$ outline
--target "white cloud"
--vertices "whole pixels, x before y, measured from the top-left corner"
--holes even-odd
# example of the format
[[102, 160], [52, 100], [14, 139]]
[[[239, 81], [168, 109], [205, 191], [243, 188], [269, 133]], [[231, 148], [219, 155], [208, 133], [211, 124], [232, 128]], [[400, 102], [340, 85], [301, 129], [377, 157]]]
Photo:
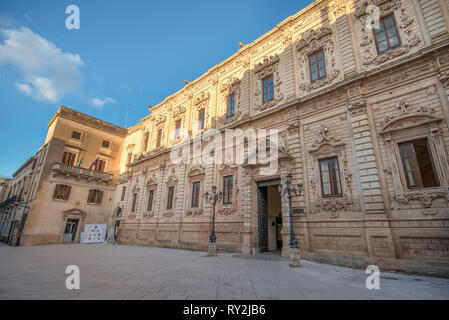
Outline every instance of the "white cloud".
[[92, 99], [91, 103], [95, 106], [97, 107], [101, 107], [106, 104], [110, 103], [114, 103], [116, 102], [115, 99], [113, 99], [109, 97], [108, 97], [104, 99], [103, 100], [98, 98], [96, 98]]
[[46, 39], [26, 28], [19, 29], [5, 29], [0, 31], [4, 38], [4, 42], [0, 44], [0, 65], [13, 65], [19, 72], [21, 79], [15, 83], [16, 88], [28, 95], [34, 98], [47, 101], [54, 103], [58, 101], [61, 96], [68, 93], [73, 93], [77, 88], [81, 81], [81, 73], [79, 69], [83, 64], [83, 62], [78, 54], [73, 54], [68, 52], [64, 52], [52, 42]]

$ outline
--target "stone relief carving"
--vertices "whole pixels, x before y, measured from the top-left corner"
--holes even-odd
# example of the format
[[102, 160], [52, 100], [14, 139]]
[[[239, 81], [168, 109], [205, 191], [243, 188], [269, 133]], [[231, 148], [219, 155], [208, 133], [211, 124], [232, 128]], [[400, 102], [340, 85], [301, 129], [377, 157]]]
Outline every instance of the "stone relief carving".
[[[315, 198], [315, 202], [312, 206], [311, 213], [315, 214], [321, 212], [328, 212], [330, 218], [337, 218], [340, 212], [348, 211], [349, 212], [356, 212], [360, 211], [360, 205], [353, 203], [351, 193], [352, 172], [349, 170], [345, 154], [345, 143], [340, 139], [329, 135], [327, 127], [323, 124], [322, 124], [319, 131], [319, 137], [309, 148], [309, 152], [312, 156], [312, 167], [314, 174], [310, 182], [312, 191]], [[338, 158], [339, 170], [342, 176], [340, 177], [341, 181], [342, 197], [335, 197], [331, 198], [323, 197], [321, 189], [321, 184], [316, 182], [320, 180], [320, 174], [318, 164], [320, 159], [329, 158], [327, 157], [337, 156]]]
[[[276, 105], [283, 100], [284, 96], [282, 89], [282, 81], [279, 74], [278, 68], [280, 59], [278, 55], [276, 55], [264, 58], [263, 62], [258, 63], [254, 68], [254, 73], [256, 77], [254, 84], [255, 106], [255, 110], [261, 111]], [[274, 99], [263, 103], [263, 79], [273, 74]]]
[[[409, 18], [402, 6], [401, 0], [366, 0], [361, 2], [360, 2], [356, 9], [355, 14], [356, 21], [360, 24], [361, 30], [361, 35], [360, 46], [363, 52], [363, 65], [370, 65], [372, 64], [377, 65], [385, 62], [394, 58], [408, 53], [412, 47], [416, 46], [422, 42], [420, 38], [416, 34], [412, 32], [413, 19]], [[374, 36], [371, 30], [367, 30], [366, 26], [368, 15], [365, 8], [370, 5], [375, 5], [379, 7], [381, 16], [385, 16], [394, 13], [396, 20], [400, 22], [397, 25], [401, 44], [397, 47], [377, 54]]]
[[[296, 48], [299, 60], [300, 74], [300, 84], [299, 88], [308, 92], [332, 83], [338, 76], [340, 72], [337, 68], [334, 53], [334, 42], [332, 38], [332, 29], [325, 27], [318, 30], [309, 30], [297, 44]], [[310, 76], [309, 64], [308, 60], [310, 54], [322, 49], [324, 55], [326, 71], [326, 77], [312, 82]]]
[[421, 202], [423, 207], [422, 214], [425, 215], [436, 215], [436, 210], [430, 206], [433, 199], [440, 198], [444, 198], [449, 201], [449, 194], [444, 191], [418, 191], [416, 192], [398, 193], [394, 193], [393, 199], [399, 204], [399, 206], [394, 204], [392, 209], [396, 211], [400, 209], [400, 205], [407, 204], [412, 200], [417, 200]]
[[414, 126], [424, 124], [430, 122], [442, 120], [441, 118], [435, 116], [433, 108], [424, 106], [420, 106], [414, 111], [408, 111], [408, 103], [401, 99], [396, 106], [399, 112], [388, 114], [390, 115], [385, 116], [381, 122], [381, 135], [391, 131], [396, 131], [402, 129], [406, 127]]

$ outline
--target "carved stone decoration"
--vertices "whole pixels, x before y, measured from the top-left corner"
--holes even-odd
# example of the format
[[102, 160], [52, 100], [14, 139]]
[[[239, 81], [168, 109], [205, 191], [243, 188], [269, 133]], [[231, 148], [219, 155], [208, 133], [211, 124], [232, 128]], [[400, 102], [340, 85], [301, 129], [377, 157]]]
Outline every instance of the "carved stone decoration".
[[158, 180], [155, 174], [156, 173], [152, 173], [147, 179], [146, 186], [149, 187], [154, 186], [158, 184]]
[[190, 217], [194, 217], [203, 215], [203, 208], [190, 208], [185, 211], [185, 216]]
[[330, 198], [332, 199], [320, 199], [315, 203], [314, 207], [310, 212], [315, 214], [319, 212], [323, 212], [324, 211], [329, 213], [330, 218], [339, 218], [339, 212], [355, 212], [360, 211], [360, 207], [352, 202], [344, 198], [336, 199]]
[[172, 185], [177, 183], [178, 179], [175, 168], [171, 168], [167, 175], [166, 181], [167, 185]]
[[194, 104], [197, 105], [206, 101], [209, 100], [210, 96], [209, 92], [207, 91], [202, 91], [201, 93], [196, 96], [194, 100]]
[[[329, 84], [333, 83], [340, 73], [341, 72], [337, 69], [334, 51], [334, 41], [332, 38], [332, 29], [324, 27], [316, 31], [312, 30], [308, 31], [302, 39], [297, 43], [296, 48], [299, 60], [300, 74], [300, 84], [299, 88], [308, 92], [322, 87]], [[326, 70], [326, 77], [313, 82], [310, 77], [310, 69], [308, 60], [310, 54], [322, 49], [324, 55]]]
[[364, 114], [366, 111], [366, 102], [364, 98], [361, 99], [356, 101], [354, 101], [349, 103], [347, 108], [349, 112], [350, 112], [352, 116], [356, 116], [360, 114]]
[[[393, 199], [400, 204], [408, 204], [412, 200], [416, 200], [421, 201], [423, 206], [422, 215], [432, 215], [436, 214], [436, 210], [431, 207], [431, 203], [433, 199], [440, 198], [444, 198], [449, 201], [449, 193], [442, 191], [418, 191], [416, 192], [408, 192], [404, 194], [398, 193], [394, 193]], [[397, 211], [400, 208], [397, 206], [393, 206], [393, 210]]]
[[294, 134], [298, 132], [299, 126], [300, 125], [298, 120], [294, 120], [294, 121], [289, 122], [286, 127], [286, 129], [289, 133], [290, 135]]
[[233, 207], [222, 207], [217, 210], [218, 215], [227, 216], [233, 215], [236, 211], [237, 213], [237, 208]]
[[140, 186], [136, 184], [135, 184], [132, 189], [132, 193], [139, 193], [140, 189]]
[[434, 115], [434, 110], [430, 107], [423, 106], [419, 106], [415, 111], [408, 111], [408, 103], [403, 100], [398, 102], [396, 107], [399, 111], [399, 112], [388, 114], [390, 115], [385, 116], [381, 122], [381, 129], [380, 134], [384, 135], [391, 132], [401, 130], [408, 127], [416, 126], [439, 121], [443, 120], [443, 119]]
[[439, 81], [442, 83], [445, 88], [449, 88], [449, 70], [445, 70], [447, 71], [441, 71], [439, 75], [438, 76]]
[[[263, 62], [258, 63], [254, 68], [254, 73], [256, 77], [254, 84], [255, 106], [255, 110], [261, 111], [274, 106], [284, 99], [284, 95], [282, 91], [282, 81], [279, 74], [278, 68], [280, 59], [278, 55], [276, 55], [264, 58]], [[269, 101], [263, 102], [263, 79], [273, 74], [274, 99]]]
[[174, 108], [173, 109], [172, 114], [172, 118], [176, 119], [176, 120], [180, 118], [180, 116], [186, 112], [186, 108], [183, 106], [178, 106]]
[[[225, 126], [238, 120], [242, 115], [240, 102], [241, 82], [238, 78], [230, 77], [222, 84], [221, 89], [221, 113], [223, 116], [219, 119], [219, 123], [221, 126]], [[227, 99], [230, 95], [234, 95], [234, 115], [227, 117]]]
[[[356, 21], [359, 22], [361, 29], [361, 37], [360, 46], [363, 52], [363, 65], [370, 65], [372, 64], [377, 65], [410, 52], [412, 47], [416, 46], [422, 42], [420, 38], [413, 32], [412, 23], [413, 25], [413, 19], [409, 18], [402, 6], [401, 0], [365, 0], [360, 2], [356, 9], [355, 14]], [[376, 5], [380, 10], [381, 17], [394, 13], [395, 17], [399, 23], [398, 24], [398, 28], [401, 45], [378, 54], [376, 50], [374, 36], [372, 32], [366, 28], [367, 19], [370, 19], [365, 9], [370, 5]]]
[[166, 116], [164, 115], [157, 115], [155, 118], [155, 124], [157, 125], [162, 123], [165, 122]]
[[[340, 139], [329, 135], [327, 127], [322, 123], [319, 132], [320, 137], [309, 147], [309, 152], [312, 156], [312, 167], [314, 174], [310, 181], [312, 194], [315, 200], [312, 206], [311, 213], [315, 214], [321, 212], [328, 212], [330, 218], [338, 218], [338, 212], [360, 212], [360, 206], [354, 203], [352, 199], [351, 192], [352, 172], [349, 170], [345, 154], [345, 143]], [[332, 157], [337, 155], [339, 171], [342, 176], [340, 176], [342, 192], [342, 197], [334, 197], [330, 198], [322, 196], [321, 184], [315, 181], [320, 181], [319, 160]]]
[[132, 176], [130, 172], [127, 172], [118, 176], [118, 180], [119, 184], [123, 184], [129, 182]]

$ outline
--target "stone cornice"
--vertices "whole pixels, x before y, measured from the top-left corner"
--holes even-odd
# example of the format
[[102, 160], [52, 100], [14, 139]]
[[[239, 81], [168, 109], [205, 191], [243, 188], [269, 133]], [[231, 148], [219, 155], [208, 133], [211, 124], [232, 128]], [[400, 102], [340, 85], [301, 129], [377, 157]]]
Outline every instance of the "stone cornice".
[[58, 116], [70, 120], [101, 130], [124, 137], [129, 131], [126, 129], [105, 121], [96, 118], [80, 112], [64, 106], [61, 106], [52, 118], [48, 124], [49, 128]]

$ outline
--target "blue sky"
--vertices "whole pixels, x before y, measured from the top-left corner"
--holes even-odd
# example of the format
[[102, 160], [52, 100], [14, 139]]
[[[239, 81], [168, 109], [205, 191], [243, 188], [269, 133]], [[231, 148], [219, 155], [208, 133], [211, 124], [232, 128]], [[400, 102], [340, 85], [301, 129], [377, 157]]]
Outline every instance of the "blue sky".
[[[246, 43], [253, 41], [287, 17], [299, 11], [313, 1], [297, 0], [293, 1], [239, 0], [218, 1], [214, 0], [171, 1], [87, 0], [81, 1], [45, 0], [1, 0], [0, 8], [0, 176], [11, 176], [18, 167], [38, 150], [44, 141], [47, 131], [47, 124], [61, 104], [121, 126], [125, 126], [126, 105], [130, 104], [128, 126], [133, 125], [148, 114], [148, 104], [155, 105], [184, 86], [183, 80], [193, 80], [237, 51], [239, 41]], [[80, 10], [80, 30], [68, 30], [65, 26], [67, 5], [76, 4]]]

